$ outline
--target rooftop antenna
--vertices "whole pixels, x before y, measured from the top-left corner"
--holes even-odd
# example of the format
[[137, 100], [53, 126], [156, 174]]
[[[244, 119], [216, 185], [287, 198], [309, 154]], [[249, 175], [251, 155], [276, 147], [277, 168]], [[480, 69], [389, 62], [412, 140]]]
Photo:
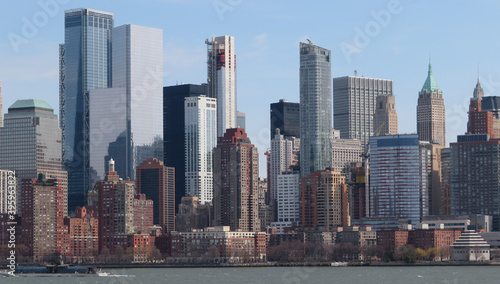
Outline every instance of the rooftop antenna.
[[477, 80], [479, 83], [479, 63], [477, 63]]

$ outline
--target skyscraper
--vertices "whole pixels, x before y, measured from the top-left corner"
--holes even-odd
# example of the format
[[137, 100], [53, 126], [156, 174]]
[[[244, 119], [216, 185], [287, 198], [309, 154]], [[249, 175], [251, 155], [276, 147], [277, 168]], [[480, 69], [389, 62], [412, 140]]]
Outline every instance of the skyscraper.
[[185, 136], [185, 112], [184, 105], [186, 97], [195, 97], [207, 94], [207, 85], [203, 84], [202, 85], [187, 84], [183, 85], [169, 86], [163, 88], [163, 115], [164, 127], [163, 131], [164, 135], [164, 165], [168, 167], [175, 167], [175, 210], [177, 210], [183, 196], [185, 196], [185, 148], [186, 150], [184, 134]]
[[112, 158], [116, 161], [118, 174], [124, 178], [134, 178], [136, 165], [148, 158], [154, 158], [163, 159], [163, 123], [162, 119], [163, 81], [163, 33], [162, 29], [132, 25], [123, 25], [113, 29], [112, 38], [112, 88], [90, 90], [90, 162], [92, 181], [102, 180], [107, 172], [108, 161]]
[[300, 195], [299, 226], [304, 229], [308, 229], [324, 231], [330, 231], [334, 228], [341, 226], [350, 226], [349, 212], [349, 208], [347, 196], [347, 186], [345, 183], [345, 179], [339, 172], [335, 172], [330, 169], [313, 172], [305, 177], [300, 178]]
[[333, 78], [333, 86], [334, 128], [340, 131], [340, 138], [345, 139], [359, 139], [363, 147], [367, 145], [370, 137], [378, 130], [374, 126], [374, 119], [376, 110], [377, 96], [393, 96], [393, 84], [392, 80], [369, 78], [353, 76]]
[[91, 89], [110, 87], [111, 83], [109, 79], [111, 60], [111, 33], [114, 22], [114, 17], [112, 13], [83, 8], [65, 11], [65, 42], [60, 47], [60, 112], [63, 146], [63, 159], [68, 175], [69, 194], [68, 192], [69, 208], [72, 212], [78, 206], [82, 206], [87, 192], [90, 188], [89, 181], [90, 174], [89, 157], [89, 93]]
[[436, 143], [445, 147], [446, 146], [445, 125], [445, 109], [443, 95], [442, 91], [439, 88], [433, 76], [431, 63], [429, 62], [428, 76], [419, 94], [417, 110], [417, 130], [419, 141], [427, 141]]
[[278, 103], [272, 103], [270, 106], [270, 136], [271, 140], [274, 137], [276, 128], [280, 128], [280, 133], [286, 138], [291, 137], [295, 137], [300, 138], [300, 104], [298, 103], [289, 102], [284, 99], [280, 99]]
[[213, 196], [213, 150], [217, 144], [217, 127], [216, 120], [217, 108], [216, 99], [203, 96], [197, 97], [189, 97], [185, 98], [185, 136], [185, 161], [186, 165], [185, 172], [185, 176], [186, 194], [198, 197], [201, 204], [212, 202]]
[[1, 89], [1, 80], [0, 82], [0, 127], [3, 127], [4, 120], [3, 105], [3, 99]]
[[347, 172], [345, 168], [351, 165], [351, 163], [362, 162], [362, 156], [363, 150], [360, 139], [344, 139], [340, 138], [339, 131], [334, 129], [332, 144], [332, 161], [333, 163], [332, 168], [334, 171], [344, 173], [344, 177]]
[[300, 166], [301, 176], [305, 176], [318, 170], [323, 170], [332, 166], [332, 116], [331, 93], [331, 54], [330, 50], [317, 46], [312, 43], [301, 43], [300, 44], [300, 127], [301, 149]]
[[479, 82], [478, 81], [473, 93], [473, 98], [470, 98], [468, 127], [467, 134], [488, 134], [490, 138], [496, 138], [495, 127], [495, 123], [498, 118], [494, 117], [493, 112], [484, 110], [482, 108], [482, 98], [484, 93]]
[[150, 158], [142, 162], [136, 169], [136, 177], [137, 193], [141, 194], [145, 194], [147, 199], [151, 199], [153, 202], [153, 220], [154, 224], [158, 224], [162, 227], [164, 234], [175, 230], [175, 169], [171, 167], [167, 167], [160, 161], [154, 158]]
[[286, 138], [280, 132], [279, 128], [277, 128], [273, 137], [271, 141], [271, 174], [270, 178], [271, 186], [270, 185], [271, 192], [271, 196], [270, 194], [272, 200], [278, 200], [278, 185], [277, 180], [278, 176], [286, 172], [292, 172], [293, 170], [291, 167], [298, 165], [298, 155], [300, 144], [300, 140], [294, 137]]
[[245, 129], [246, 127], [246, 114], [243, 112], [237, 111], [237, 128], [240, 128]]
[[376, 108], [374, 116], [374, 124], [373, 131], [374, 135], [393, 135], [398, 134], [398, 118], [395, 106], [395, 96], [391, 95], [381, 95], [377, 96], [376, 101]]
[[237, 127], [237, 111], [236, 68], [236, 61], [234, 37], [230, 36], [221, 36], [219, 37], [212, 37], [212, 41], [206, 40], [207, 48], [207, 53], [208, 75], [207, 79], [208, 87], [208, 96], [217, 99], [217, 120], [218, 126], [217, 137], [223, 137], [227, 129]]
[[219, 142], [214, 152], [214, 226], [229, 226], [232, 231], [239, 229], [243, 231], [260, 231], [260, 225], [258, 201], [258, 154], [257, 149], [250, 141], [243, 129], [237, 128], [227, 130], [224, 136]]
[[49, 261], [55, 255], [59, 255], [68, 256], [70, 251], [70, 244], [68, 232], [68, 228], [64, 225], [64, 209], [65, 191], [62, 184], [66, 181], [55, 179], [46, 179], [45, 174], [40, 174], [38, 179], [24, 179], [22, 182], [21, 201], [24, 205], [22, 208], [22, 243], [27, 246], [29, 256], [33, 257], [32, 262], [38, 262]]
[[[61, 185], [66, 193], [68, 189], [67, 184], [67, 173], [63, 169], [61, 153], [61, 131], [58, 125], [58, 119], [53, 110], [45, 101], [29, 99], [27, 100], [17, 100], [13, 105], [9, 107], [8, 112], [5, 116], [4, 127], [0, 128], [0, 169], [14, 170], [18, 177], [18, 212], [21, 213], [23, 204], [19, 201], [22, 179], [33, 179], [37, 177], [39, 173], [45, 173], [48, 178], [55, 179], [59, 179], [64, 181]], [[65, 214], [67, 214], [67, 200], [62, 205], [64, 205]]]
[[[8, 170], [0, 170], [0, 214], [8, 214], [9, 208], [9, 196], [11, 195], [10, 191], [15, 190], [17, 194], [17, 182], [14, 171]], [[18, 205], [19, 207], [19, 202]]]
[[470, 135], [458, 135], [456, 143], [450, 143], [451, 153], [450, 169], [451, 197], [451, 215], [458, 215], [483, 214], [493, 216], [493, 231], [500, 231], [500, 172], [498, 168], [500, 157], [500, 139], [489, 139], [488, 134], [472, 134]]
[[374, 136], [370, 138], [370, 157], [369, 161], [370, 169], [370, 182], [369, 186], [370, 194], [370, 217], [392, 217], [407, 218], [415, 225], [420, 223], [422, 217], [429, 214], [429, 195], [428, 152], [424, 144], [420, 143], [417, 134], [403, 134], [399, 135]]
[[109, 170], [104, 180], [98, 181], [95, 186], [98, 193], [99, 203], [99, 251], [106, 247], [112, 251], [120, 244], [116, 236], [119, 235], [126, 235], [134, 233], [134, 223], [133, 206], [134, 196], [136, 191], [134, 182], [129, 180], [122, 180], [115, 170], [115, 163], [111, 158], [108, 168]]

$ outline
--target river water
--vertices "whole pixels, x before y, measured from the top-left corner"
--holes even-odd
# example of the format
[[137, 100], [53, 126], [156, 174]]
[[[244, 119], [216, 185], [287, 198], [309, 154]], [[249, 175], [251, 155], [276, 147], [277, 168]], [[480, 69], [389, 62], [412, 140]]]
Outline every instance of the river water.
[[128, 275], [128, 277], [107, 277], [89, 276], [77, 277], [73, 276], [51, 277], [19, 277], [15, 278], [0, 277], [0, 283], [28, 283], [32, 284], [53, 283], [106, 283], [110, 284], [161, 283], [200, 283], [204, 284], [215, 283], [271, 283], [276, 284], [303, 283], [425, 283], [462, 284], [475, 284], [500, 283], [500, 266], [455, 266], [443, 267], [439, 266], [421, 267], [403, 266], [405, 267], [276, 267], [254, 268], [165, 268], [143, 269], [106, 269], [107, 272], [120, 275]]

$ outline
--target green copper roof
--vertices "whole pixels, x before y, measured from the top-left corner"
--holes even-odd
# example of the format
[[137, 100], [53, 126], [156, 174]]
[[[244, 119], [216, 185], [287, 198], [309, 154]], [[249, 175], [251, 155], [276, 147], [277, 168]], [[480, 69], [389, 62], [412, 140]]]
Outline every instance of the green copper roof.
[[424, 92], [422, 91], [427, 90], [431, 92], [437, 89], [438, 91], [439, 89], [439, 88], [433, 76], [431, 63], [429, 62], [428, 76], [422, 88], [421, 92]]
[[51, 110], [53, 111], [53, 108], [43, 100], [31, 99], [27, 99], [25, 100], [17, 100], [13, 105], [9, 107], [9, 110], [14, 109], [33, 108], [39, 108]]

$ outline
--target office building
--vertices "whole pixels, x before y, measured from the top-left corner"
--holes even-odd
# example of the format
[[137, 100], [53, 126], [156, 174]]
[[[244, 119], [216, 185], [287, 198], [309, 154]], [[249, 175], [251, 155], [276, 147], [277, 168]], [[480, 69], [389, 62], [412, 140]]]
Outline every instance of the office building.
[[299, 213], [299, 226], [304, 229], [310, 230], [327, 231], [331, 231], [337, 227], [350, 226], [349, 208], [347, 192], [347, 186], [345, 183], [345, 178], [338, 172], [328, 169], [327, 170], [317, 171], [305, 177], [301, 177], [299, 183], [300, 190]]
[[260, 231], [261, 225], [260, 225], [258, 201], [258, 155], [257, 148], [253, 145], [243, 129], [234, 128], [227, 130], [223, 138], [219, 141], [214, 153], [214, 224], [216, 226], [230, 226], [231, 230], [256, 231]]
[[200, 85], [187, 84], [181, 85], [164, 87], [163, 107], [164, 135], [164, 166], [175, 168], [175, 211], [181, 202], [181, 198], [186, 195], [185, 186], [185, 170], [186, 166], [185, 159], [185, 152], [186, 148], [185, 141], [185, 110], [184, 106], [186, 97], [198, 97], [202, 95], [207, 95], [207, 85]]
[[175, 230], [175, 169], [172, 167], [167, 167], [160, 161], [154, 158], [143, 161], [137, 168], [136, 171], [136, 179], [137, 193], [141, 194], [145, 194], [147, 199], [151, 199], [153, 202], [153, 223], [161, 226], [164, 233], [167, 233]]
[[83, 8], [81, 9], [65, 10], [65, 37], [64, 44], [60, 45], [60, 125], [62, 130], [63, 150], [63, 160], [68, 173], [69, 197], [69, 210], [74, 211], [76, 207], [84, 205], [86, 193], [91, 188], [90, 181], [89, 101], [89, 93], [91, 89], [111, 87], [110, 77], [111, 73], [111, 36], [114, 23], [113, 13]]
[[395, 96], [391, 94], [387, 95], [380, 95], [376, 97], [376, 106], [374, 118], [374, 124], [373, 131], [374, 135], [378, 136], [383, 135], [393, 135], [398, 134], [398, 119], [397, 112], [395, 106]]
[[98, 180], [102, 180], [107, 172], [108, 161], [113, 158], [118, 166], [116, 170], [121, 177], [134, 179], [135, 175], [135, 169], [144, 159], [153, 158], [163, 159], [163, 119], [150, 119], [158, 117], [162, 118], [163, 80], [163, 31], [159, 29], [134, 25], [123, 25], [113, 29], [112, 36], [112, 88], [90, 90], [90, 161], [91, 185]]
[[68, 256], [70, 251], [69, 237], [67, 228], [64, 224], [64, 208], [65, 192], [63, 185], [65, 181], [56, 179], [46, 179], [45, 174], [39, 174], [38, 179], [24, 179], [22, 182], [21, 197], [22, 209], [22, 235], [22, 243], [28, 248], [28, 254], [36, 264], [45, 261], [49, 261], [55, 255]]
[[201, 204], [198, 197], [194, 196], [186, 196], [181, 198], [181, 203], [179, 206], [178, 212], [176, 215], [176, 232], [190, 232], [194, 229], [203, 229], [210, 226], [211, 217], [210, 212], [211, 212], [209, 204]]
[[243, 112], [237, 111], [237, 128], [240, 128], [245, 129], [246, 127], [246, 114]]
[[346, 139], [340, 138], [340, 134], [338, 130], [334, 130], [333, 134], [332, 147], [332, 168], [334, 171], [343, 173], [344, 175], [347, 174], [349, 167], [352, 163], [362, 162], [362, 158], [363, 150], [360, 139]]
[[417, 130], [419, 141], [426, 141], [438, 144], [442, 146], [446, 147], [445, 108], [443, 94], [433, 76], [431, 64], [429, 62], [428, 76], [419, 94], [417, 110]]
[[429, 215], [429, 198], [428, 185], [429, 181], [428, 166], [429, 155], [424, 143], [420, 143], [416, 134], [402, 134], [398, 135], [375, 136], [370, 138], [370, 156], [369, 160], [370, 178], [369, 182], [370, 198], [370, 217], [389, 217], [408, 218], [413, 225], [419, 224], [423, 216]]
[[201, 204], [212, 202], [213, 196], [213, 150], [217, 144], [217, 103], [216, 99], [203, 96], [197, 97], [186, 97], [184, 106], [185, 120], [184, 132], [185, 146], [185, 188], [186, 194], [199, 197]]
[[295, 137], [300, 138], [300, 104], [298, 103], [289, 102], [284, 99], [280, 99], [278, 103], [272, 103], [270, 106], [270, 134], [271, 140], [274, 136], [276, 128], [280, 128], [280, 133], [286, 137], [284, 138]]
[[116, 235], [128, 235], [134, 233], [134, 220], [133, 203], [135, 192], [135, 185], [133, 181], [127, 180], [122, 180], [118, 175], [114, 167], [114, 162], [111, 158], [109, 162], [109, 171], [104, 180], [96, 182], [95, 188], [98, 192], [99, 204], [99, 252], [105, 247], [112, 251], [120, 244], [117, 240]]
[[364, 147], [368, 144], [370, 136], [373, 136], [374, 132], [379, 130], [375, 128], [374, 119], [376, 111], [377, 96], [393, 96], [393, 84], [392, 80], [380, 79], [352, 76], [333, 78], [333, 95], [334, 129], [340, 130], [340, 138], [345, 139], [359, 139]]
[[133, 224], [134, 228], [134, 233], [138, 234], [142, 234], [149, 233], [149, 229], [154, 226], [153, 218], [154, 212], [153, 202], [151, 199], [147, 199], [145, 194], [139, 194], [134, 197], [133, 204], [133, 212], [134, 220]]
[[482, 97], [484, 96], [484, 92], [478, 79], [478, 81], [475, 88], [473, 94], [473, 98], [471, 98], [469, 108], [469, 116], [467, 134], [488, 134], [490, 138], [496, 138], [497, 132], [495, 128], [498, 118], [494, 116], [492, 111], [484, 110], [482, 108]]
[[500, 173], [498, 170], [498, 163], [500, 159], [500, 140], [496, 139], [489, 139], [488, 134], [473, 134], [469, 135], [459, 135], [456, 143], [450, 143], [451, 153], [450, 169], [451, 185], [451, 211], [452, 215], [463, 215], [480, 214], [493, 216], [493, 230], [496, 231], [500, 230], [500, 202], [498, 202], [500, 197]]
[[4, 119], [3, 104], [3, 100], [1, 88], [1, 80], [0, 82], [0, 127], [3, 127]]
[[300, 70], [299, 74], [300, 80], [300, 131], [301, 145], [300, 170], [302, 178], [318, 170], [324, 170], [332, 166], [332, 157], [331, 150], [332, 136], [331, 74], [331, 54], [330, 50], [314, 45], [312, 42], [307, 43], [300, 43]]
[[204, 255], [210, 256], [210, 258], [221, 258], [228, 259], [232, 261], [241, 261], [245, 260], [256, 261], [262, 261], [266, 259], [267, 241], [267, 235], [265, 232], [243, 231], [238, 231], [230, 230], [230, 226], [217, 226], [206, 228], [192, 232], [172, 232], [172, 255], [176, 257], [190, 257], [195, 252]]
[[17, 179], [14, 172], [9, 170], [0, 170], [0, 214], [8, 214], [9, 208], [9, 196], [12, 195], [12, 190], [15, 197], [17, 197]]
[[276, 179], [277, 187], [277, 197], [276, 201], [277, 207], [277, 215], [276, 222], [271, 222], [271, 227], [275, 227], [278, 229], [278, 233], [283, 233], [285, 228], [290, 228], [297, 225], [299, 218], [299, 198], [300, 200], [299, 181], [300, 175], [297, 173], [287, 173], [283, 174], [279, 174]]
[[65, 217], [64, 220], [64, 224], [68, 230], [71, 261], [76, 262], [90, 262], [94, 261], [94, 257], [98, 254], [98, 219], [94, 211], [90, 211], [85, 207], [77, 207], [75, 211], [75, 218]]
[[221, 36], [219, 37], [214, 37], [210, 40], [206, 39], [207, 49], [207, 59], [208, 69], [207, 83], [208, 97], [217, 98], [217, 137], [223, 137], [227, 129], [237, 127], [237, 114], [236, 65], [235, 44], [233, 36]]
[[[38, 173], [45, 173], [48, 178], [53, 179], [60, 179], [64, 181], [61, 185], [66, 193], [68, 189], [67, 180], [67, 173], [63, 169], [61, 153], [61, 130], [58, 126], [58, 119], [53, 110], [45, 101], [30, 99], [26, 100], [18, 100], [8, 109], [8, 113], [5, 114], [4, 127], [0, 128], [0, 169], [14, 170], [18, 177], [18, 213], [22, 212], [22, 204], [20, 200], [21, 183], [23, 179], [32, 179], [37, 178]], [[67, 215], [67, 199], [63, 203], [65, 215]], [[65, 194], [63, 198], [68, 198]]]
[[294, 137], [285, 138], [280, 132], [279, 128], [277, 128], [273, 137], [271, 141], [271, 151], [270, 155], [271, 163], [271, 174], [270, 178], [271, 200], [277, 200], [278, 184], [277, 179], [279, 175], [289, 172], [293, 172], [299, 161], [300, 141], [298, 138]]

